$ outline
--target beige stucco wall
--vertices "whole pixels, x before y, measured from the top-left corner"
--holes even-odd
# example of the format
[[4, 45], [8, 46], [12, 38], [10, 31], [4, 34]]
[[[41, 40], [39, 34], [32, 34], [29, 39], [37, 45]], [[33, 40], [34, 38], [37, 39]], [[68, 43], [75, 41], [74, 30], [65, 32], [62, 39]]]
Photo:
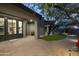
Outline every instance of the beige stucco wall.
[[35, 28], [36, 30], [35, 25], [36, 24], [28, 24], [28, 26], [27, 30], [28, 30], [27, 34], [30, 35], [31, 35], [31, 32], [35, 32]]
[[38, 36], [39, 38], [43, 36], [44, 36], [44, 24], [43, 20], [45, 19], [41, 19], [37, 20], [38, 24], [37, 26], [38, 30]]
[[29, 33], [30, 35], [29, 30], [32, 31], [32, 30], [35, 31], [35, 36], [37, 39], [39, 35], [40, 36], [42, 34], [43, 30], [41, 26], [40, 25], [39, 19], [40, 20], [38, 17], [39, 16], [33, 16], [35, 15], [31, 13], [27, 10], [25, 10], [13, 4], [0, 4], [0, 14], [1, 16], [1, 12], [6, 13], [3, 15], [8, 14], [9, 14], [10, 17], [10, 15], [15, 16], [21, 18], [27, 21], [28, 20], [32, 19], [33, 21], [34, 19], [34, 26], [33, 24], [29, 25], [28, 25], [26, 21], [26, 24], [24, 20], [23, 24], [24, 22], [23, 27], [23, 32], [24, 32], [23, 36], [25, 37], [26, 35], [26, 31], [28, 35]]

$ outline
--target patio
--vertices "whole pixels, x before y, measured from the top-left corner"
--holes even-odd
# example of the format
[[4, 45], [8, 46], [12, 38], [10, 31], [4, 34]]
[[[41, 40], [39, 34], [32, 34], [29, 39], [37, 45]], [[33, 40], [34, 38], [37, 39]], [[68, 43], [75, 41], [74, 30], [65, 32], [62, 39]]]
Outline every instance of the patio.
[[45, 41], [40, 39], [36, 39], [32, 36], [28, 36], [27, 38], [23, 38], [11, 40], [2, 42], [0, 42], [0, 55], [5, 56], [3, 55], [8, 56], [70, 56], [68, 55], [78, 56], [79, 54], [79, 52], [75, 51], [70, 51], [70, 50], [72, 47], [72, 43], [68, 41], [70, 40], [66, 39], [57, 41]]

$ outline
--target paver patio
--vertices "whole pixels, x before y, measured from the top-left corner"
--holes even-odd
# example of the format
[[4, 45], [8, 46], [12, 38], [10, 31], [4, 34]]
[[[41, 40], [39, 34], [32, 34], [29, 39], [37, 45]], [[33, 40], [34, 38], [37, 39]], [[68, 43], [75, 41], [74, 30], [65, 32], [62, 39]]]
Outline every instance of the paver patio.
[[40, 39], [36, 39], [32, 36], [29, 36], [25, 38], [16, 39], [2, 42], [0, 42], [0, 55], [5, 56], [5, 55], [8, 56], [68, 56], [70, 52], [72, 56], [73, 55], [75, 56], [79, 55], [79, 52], [75, 51], [68, 52], [70, 51], [68, 50], [72, 48], [72, 43], [68, 41], [70, 40], [66, 39], [57, 41], [45, 41]]

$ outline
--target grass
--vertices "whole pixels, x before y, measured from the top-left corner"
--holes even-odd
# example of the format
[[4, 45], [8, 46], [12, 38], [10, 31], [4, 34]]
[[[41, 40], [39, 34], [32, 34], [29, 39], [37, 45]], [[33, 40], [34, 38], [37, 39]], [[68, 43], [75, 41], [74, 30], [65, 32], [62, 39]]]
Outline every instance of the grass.
[[62, 40], [63, 39], [67, 37], [64, 35], [58, 34], [54, 34], [50, 36], [46, 36], [42, 37], [43, 40], [50, 41]]

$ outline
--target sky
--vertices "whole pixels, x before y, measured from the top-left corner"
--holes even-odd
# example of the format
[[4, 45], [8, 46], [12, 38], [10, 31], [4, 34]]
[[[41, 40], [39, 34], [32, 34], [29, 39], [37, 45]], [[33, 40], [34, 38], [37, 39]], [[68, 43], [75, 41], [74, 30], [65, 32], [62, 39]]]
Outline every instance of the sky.
[[24, 3], [24, 7], [25, 6], [31, 9], [41, 15], [42, 15], [42, 18], [43, 16], [45, 21], [46, 19], [46, 17], [42, 14], [41, 10], [42, 12], [41, 8], [40, 10], [38, 6], [34, 6], [34, 3]]
[[[40, 12], [43, 10], [39, 9], [39, 6], [35, 5], [34, 7], [34, 3], [23, 3], [24, 5], [25, 6], [31, 9], [41, 15], [42, 15], [42, 18], [43, 16], [46, 21], [47, 19], [48, 21], [47, 16], [45, 16]], [[78, 14], [75, 13], [71, 15], [70, 16], [74, 17]], [[49, 19], [50, 20], [56, 20], [52, 17], [53, 18]], [[78, 4], [78, 6], [79, 6], [79, 5]]]
[[42, 15], [41, 10], [41, 8], [40, 10], [38, 6], [34, 6], [34, 3], [24, 3], [25, 6], [31, 9], [41, 15]]

